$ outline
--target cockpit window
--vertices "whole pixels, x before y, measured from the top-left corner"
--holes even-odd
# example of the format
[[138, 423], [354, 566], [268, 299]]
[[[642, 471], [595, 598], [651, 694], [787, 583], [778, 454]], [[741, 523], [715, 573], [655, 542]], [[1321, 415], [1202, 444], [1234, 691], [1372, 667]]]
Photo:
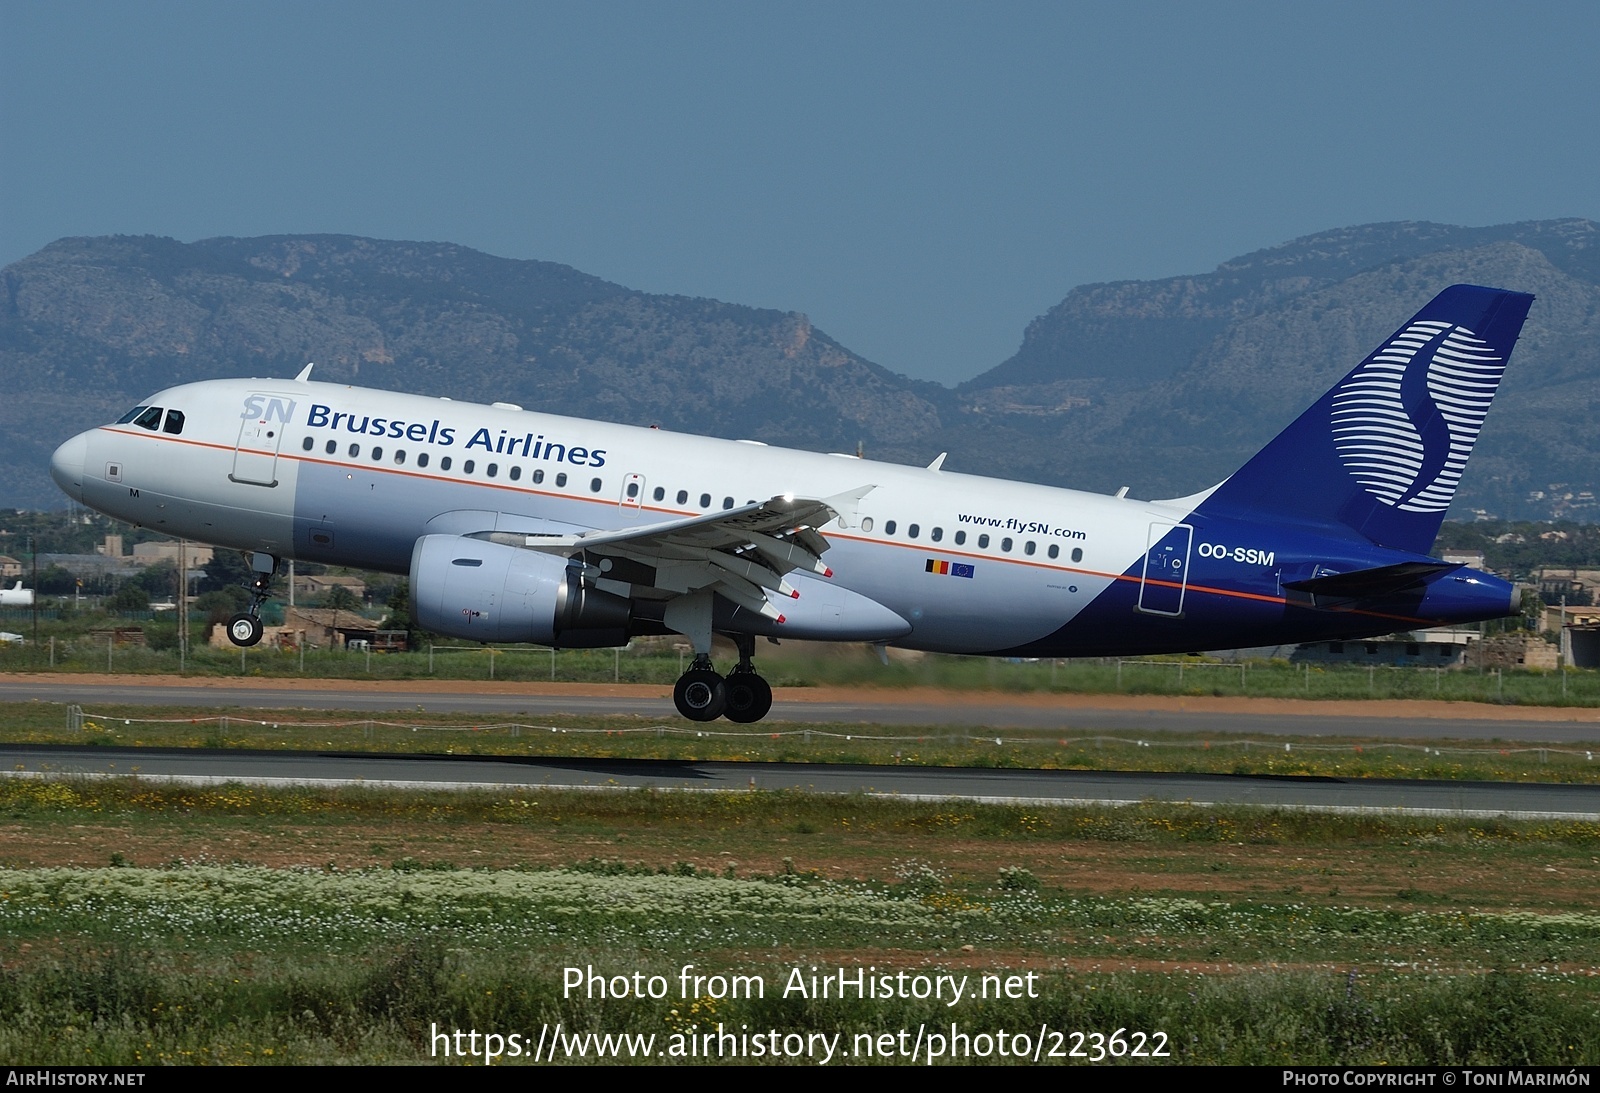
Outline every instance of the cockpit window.
[[127, 424], [131, 422], [148, 408], [146, 406], [140, 405], [133, 408], [117, 420], [115, 424]]
[[163, 411], [161, 407], [149, 407], [132, 420], [132, 424], [154, 432], [160, 427]]
[[174, 409], [167, 411], [163, 429], [166, 434], [180, 435], [183, 430], [186, 415], [181, 411]]

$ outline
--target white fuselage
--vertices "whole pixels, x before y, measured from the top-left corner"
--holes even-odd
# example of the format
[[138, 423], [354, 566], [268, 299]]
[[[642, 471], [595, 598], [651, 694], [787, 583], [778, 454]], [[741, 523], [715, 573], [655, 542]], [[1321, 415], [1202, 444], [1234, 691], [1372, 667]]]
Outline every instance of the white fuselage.
[[[541, 535], [559, 538], [660, 525], [783, 497], [825, 499], [838, 516], [820, 527], [831, 577], [790, 574], [808, 610], [771, 597], [771, 619], [789, 608], [788, 627], [716, 623], [737, 633], [883, 642], [924, 650], [1031, 656], [1132, 654], [1266, 645], [1377, 634], [1508, 613], [1516, 591], [1484, 573], [1432, 579], [1445, 564], [1379, 546], [1342, 526], [1206, 504], [1213, 491], [1171, 501], [1143, 501], [824, 454], [368, 389], [300, 381], [225, 380], [159, 391], [122, 421], [78, 435], [55, 452], [51, 474], [73, 498], [110, 515], [173, 535], [246, 551], [269, 563], [288, 558], [407, 574], [422, 542], [450, 536]], [[1297, 582], [1329, 573], [1376, 572], [1421, 561], [1431, 580], [1405, 591], [1363, 590], [1358, 602], [1296, 593]], [[596, 587], [631, 600], [649, 626], [679, 629], [672, 619], [671, 546], [652, 554], [653, 574], [642, 586], [609, 581], [602, 565], [593, 576]]]
[[[1192, 504], [1138, 501], [836, 455], [828, 455], [383, 391], [309, 382], [229, 380], [184, 385], [151, 395], [147, 406], [182, 413], [179, 433], [130, 422], [93, 429], [63, 446], [54, 468], [73, 496], [102, 512], [176, 536], [289, 558], [405, 573], [414, 541], [430, 530], [453, 530], [451, 512], [516, 514], [575, 529], [618, 528], [727, 508], [784, 493], [823, 498], [871, 485], [852, 517], [823, 527], [836, 582], [890, 607], [913, 627], [894, 644], [927, 649], [978, 652], [1011, 648], [1047, 637], [1143, 558], [1152, 526], [1182, 523]], [[930, 572], [929, 562], [964, 567], [956, 572]]]

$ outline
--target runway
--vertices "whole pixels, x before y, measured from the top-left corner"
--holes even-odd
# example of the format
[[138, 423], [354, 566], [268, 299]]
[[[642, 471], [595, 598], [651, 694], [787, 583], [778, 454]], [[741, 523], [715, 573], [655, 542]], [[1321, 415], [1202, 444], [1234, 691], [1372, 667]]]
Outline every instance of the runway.
[[40, 745], [0, 745], [0, 777], [74, 776], [139, 778], [199, 784], [237, 782], [271, 785], [364, 785], [463, 790], [549, 789], [710, 791], [793, 790], [842, 794], [866, 793], [913, 799], [958, 799], [1030, 805], [1129, 804], [1145, 801], [1189, 803], [1201, 807], [1248, 805], [1352, 813], [1397, 812], [1419, 815], [1600, 821], [1600, 786], [1286, 777], [1023, 770], [518, 757], [467, 757], [192, 749], [134, 749]]
[[[780, 688], [769, 724], [918, 726], [1086, 733], [1215, 733], [1303, 738], [1332, 736], [1390, 740], [1456, 739], [1561, 744], [1600, 744], [1600, 709], [1520, 709], [1476, 703], [1393, 702], [1380, 703], [1105, 695], [1012, 695], [989, 692], [857, 691]], [[523, 684], [442, 684], [211, 680], [64, 676], [0, 678], [0, 703], [37, 700], [84, 705], [161, 705], [237, 709], [461, 712], [502, 720], [546, 718], [561, 715], [629, 715], [680, 723], [666, 687]]]

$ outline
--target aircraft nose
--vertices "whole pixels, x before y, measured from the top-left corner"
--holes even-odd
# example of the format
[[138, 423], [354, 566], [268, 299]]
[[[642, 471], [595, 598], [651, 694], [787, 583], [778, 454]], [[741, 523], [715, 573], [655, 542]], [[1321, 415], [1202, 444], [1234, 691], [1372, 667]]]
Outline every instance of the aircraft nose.
[[51, 477], [64, 492], [77, 501], [83, 501], [83, 477], [88, 448], [87, 434], [78, 434], [58, 447], [52, 456], [50, 468]]

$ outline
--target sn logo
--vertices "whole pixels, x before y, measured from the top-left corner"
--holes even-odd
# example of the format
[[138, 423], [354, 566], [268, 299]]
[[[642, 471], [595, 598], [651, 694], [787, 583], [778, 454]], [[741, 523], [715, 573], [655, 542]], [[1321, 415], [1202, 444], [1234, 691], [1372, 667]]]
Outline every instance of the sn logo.
[[276, 420], [287, 423], [291, 420], [296, 404], [293, 399], [283, 399], [261, 395], [249, 395], [244, 401], [244, 411], [240, 416], [241, 420], [254, 419], [264, 421]]

